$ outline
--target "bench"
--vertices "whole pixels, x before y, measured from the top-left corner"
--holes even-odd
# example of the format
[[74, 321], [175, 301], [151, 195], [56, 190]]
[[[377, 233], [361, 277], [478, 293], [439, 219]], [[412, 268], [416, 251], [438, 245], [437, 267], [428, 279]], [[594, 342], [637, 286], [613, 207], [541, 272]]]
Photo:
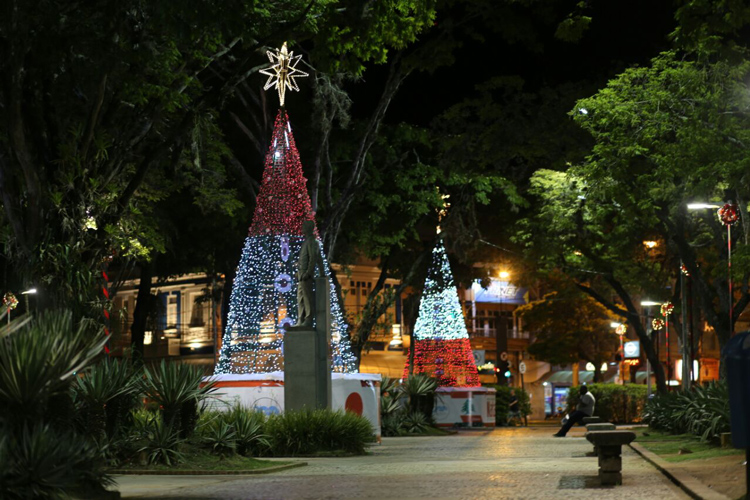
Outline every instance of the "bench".
[[[599, 423], [590, 423], [586, 425], [587, 432], [591, 432], [612, 431], [616, 430], [616, 426], [614, 424], [603, 422]], [[593, 452], [587, 453], [587, 456], [598, 456], [598, 449], [596, 443], [593, 447]]]
[[635, 440], [636, 436], [633, 431], [603, 430], [597, 431], [587, 432], [585, 436], [587, 440], [593, 444], [598, 451], [599, 479], [602, 485], [622, 485], [622, 460], [621, 455], [622, 446], [630, 443]]
[[604, 421], [599, 417], [597, 416], [591, 416], [589, 417], [585, 417], [582, 419], [584, 424], [601, 423]]

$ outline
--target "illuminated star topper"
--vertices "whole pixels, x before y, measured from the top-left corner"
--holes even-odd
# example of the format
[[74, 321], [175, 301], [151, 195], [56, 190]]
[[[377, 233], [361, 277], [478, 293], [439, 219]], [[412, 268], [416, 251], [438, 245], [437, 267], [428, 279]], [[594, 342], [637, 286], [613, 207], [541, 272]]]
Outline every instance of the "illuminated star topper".
[[274, 63], [271, 67], [260, 70], [260, 73], [270, 76], [264, 87], [265, 91], [274, 86], [277, 89], [280, 100], [280, 105], [284, 106], [286, 89], [298, 91], [300, 90], [294, 78], [301, 77], [308, 77], [308, 73], [302, 71], [296, 68], [302, 56], [294, 56], [293, 53], [288, 51], [286, 42], [284, 42], [281, 48], [275, 52], [267, 51], [270, 62]]

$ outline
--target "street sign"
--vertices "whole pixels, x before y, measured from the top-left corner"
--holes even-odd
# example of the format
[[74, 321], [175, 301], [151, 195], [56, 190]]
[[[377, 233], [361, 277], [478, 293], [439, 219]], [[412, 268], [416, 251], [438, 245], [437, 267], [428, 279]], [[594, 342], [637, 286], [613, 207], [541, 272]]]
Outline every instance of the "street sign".
[[640, 358], [640, 341], [629, 341], [624, 343], [623, 352], [624, 350], [624, 357], [627, 359]]
[[521, 374], [525, 374], [526, 372], [526, 365], [524, 361], [520, 362], [518, 369]]

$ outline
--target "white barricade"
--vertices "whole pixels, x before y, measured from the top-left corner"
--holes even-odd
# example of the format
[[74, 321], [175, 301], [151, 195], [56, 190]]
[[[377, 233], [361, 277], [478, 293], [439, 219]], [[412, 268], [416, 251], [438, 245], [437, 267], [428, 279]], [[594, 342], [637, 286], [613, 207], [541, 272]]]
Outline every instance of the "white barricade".
[[438, 387], [436, 394], [436, 401], [433, 416], [438, 427], [495, 427], [495, 399], [496, 389], [483, 387]]
[[[214, 375], [203, 380], [215, 381], [217, 388], [217, 398], [225, 404], [214, 404], [213, 408], [221, 410], [238, 403], [249, 408], [254, 408], [268, 415], [278, 414], [284, 411], [284, 372], [273, 372], [265, 374], [232, 374]], [[332, 373], [332, 409], [350, 411], [368, 419], [372, 425], [376, 436], [379, 442], [381, 434], [380, 411], [380, 386], [381, 376], [377, 374], [350, 374]]]

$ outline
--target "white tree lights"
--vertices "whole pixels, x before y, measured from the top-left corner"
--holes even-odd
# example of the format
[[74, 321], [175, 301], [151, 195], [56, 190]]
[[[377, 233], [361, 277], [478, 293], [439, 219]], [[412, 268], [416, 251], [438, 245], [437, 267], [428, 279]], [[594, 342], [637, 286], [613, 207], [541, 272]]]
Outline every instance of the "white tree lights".
[[[413, 336], [414, 361], [413, 374], [427, 374], [437, 379], [440, 386], [449, 386], [472, 387], [480, 385], [477, 370], [450, 266], [442, 239], [439, 239], [432, 253], [432, 261], [428, 273]], [[404, 379], [410, 374], [408, 360], [404, 372]]]
[[[266, 157], [266, 164], [254, 216], [239, 264], [230, 299], [230, 307], [219, 360], [215, 370], [216, 374], [235, 373], [265, 373], [283, 370], [283, 340], [286, 327], [296, 322], [297, 316], [295, 279], [299, 255], [304, 238], [301, 228], [303, 220], [314, 220], [299, 157], [286, 113], [282, 109], [277, 116], [271, 146]], [[338, 372], [355, 372], [355, 359], [350, 350], [346, 327], [321, 246], [321, 253], [331, 289], [332, 343], [332, 370]]]

